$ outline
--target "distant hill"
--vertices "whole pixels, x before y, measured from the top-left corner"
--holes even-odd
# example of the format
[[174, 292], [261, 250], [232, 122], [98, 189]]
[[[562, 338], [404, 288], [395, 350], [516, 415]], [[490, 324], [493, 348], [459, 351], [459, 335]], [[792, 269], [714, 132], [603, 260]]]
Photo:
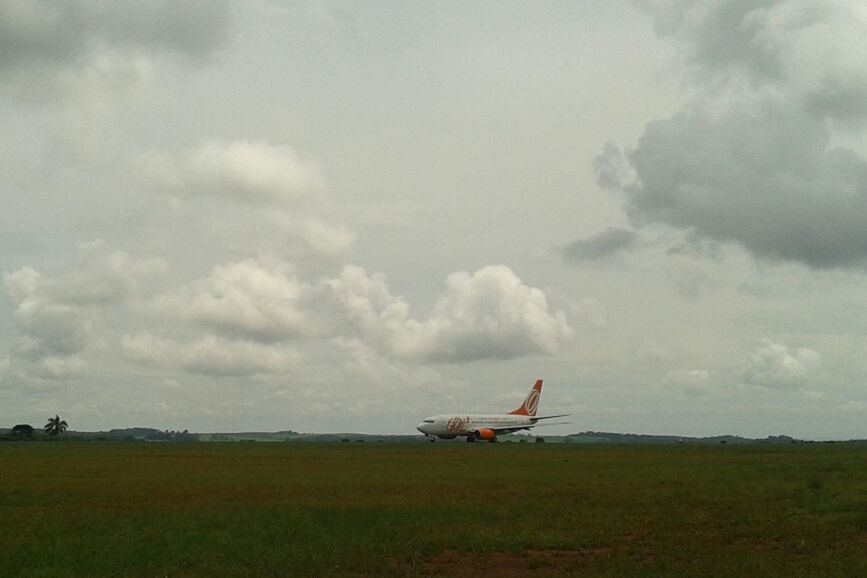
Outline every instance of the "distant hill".
[[697, 437], [662, 435], [653, 435], [588, 431], [564, 436], [567, 443], [610, 444], [741, 444], [789, 444], [806, 442], [785, 435], [773, 436], [757, 439], [728, 435], [705, 437]]
[[[194, 433], [185, 431], [173, 431], [144, 427], [131, 427], [92, 432], [70, 430], [51, 441], [160, 442], [255, 442], [270, 443], [277, 442], [312, 443], [427, 443], [427, 438], [421, 435], [395, 435], [350, 433], [301, 433], [289, 430], [274, 432], [246, 432]], [[658, 445], [689, 444], [728, 444], [737, 445], [819, 443], [813, 441], [796, 439], [786, 435], [770, 436], [756, 439], [730, 435], [699, 437], [587, 431], [561, 436], [534, 434], [517, 434], [500, 436], [500, 442], [507, 443], [534, 441], [538, 436], [550, 443], [585, 444]], [[29, 437], [12, 436], [10, 428], [0, 428], [0, 441], [42, 441], [49, 439], [40, 432]], [[455, 440], [437, 440], [437, 443], [465, 443], [462, 437]], [[863, 439], [821, 443], [867, 443]]]
[[96, 431], [92, 432], [69, 430], [62, 435], [57, 437], [54, 441], [108, 441], [112, 442], [129, 441], [152, 441], [195, 442], [200, 441], [198, 435], [187, 431], [173, 431], [144, 427], [130, 427], [132, 428], [113, 429], [106, 431]]
[[300, 433], [288, 431], [280, 432], [240, 432], [220, 433], [198, 434], [201, 441], [212, 442], [285, 442], [313, 443], [356, 442], [379, 442], [402, 443], [427, 441], [422, 435], [388, 435], [349, 433], [325, 433], [321, 434], [309, 433]]

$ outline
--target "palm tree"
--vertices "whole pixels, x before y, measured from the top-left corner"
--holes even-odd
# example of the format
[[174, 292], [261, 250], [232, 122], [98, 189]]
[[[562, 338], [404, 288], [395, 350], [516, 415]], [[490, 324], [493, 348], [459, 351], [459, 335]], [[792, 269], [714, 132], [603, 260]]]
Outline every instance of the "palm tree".
[[53, 418], [49, 418], [47, 423], [44, 427], [44, 431], [49, 435], [54, 436], [58, 435], [62, 433], [67, 429], [68, 425], [66, 421], [60, 419], [58, 415]]

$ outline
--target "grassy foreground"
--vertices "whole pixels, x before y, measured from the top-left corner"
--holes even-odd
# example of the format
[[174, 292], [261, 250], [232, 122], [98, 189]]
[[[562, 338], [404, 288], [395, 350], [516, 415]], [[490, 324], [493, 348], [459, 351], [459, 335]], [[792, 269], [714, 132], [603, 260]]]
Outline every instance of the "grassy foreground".
[[336, 444], [120, 444], [24, 443], [0, 445], [0, 576], [350, 576], [367, 575], [522, 576], [591, 575], [624, 576], [867, 576], [867, 447], [838, 445], [725, 447], [622, 447], [527, 444]]

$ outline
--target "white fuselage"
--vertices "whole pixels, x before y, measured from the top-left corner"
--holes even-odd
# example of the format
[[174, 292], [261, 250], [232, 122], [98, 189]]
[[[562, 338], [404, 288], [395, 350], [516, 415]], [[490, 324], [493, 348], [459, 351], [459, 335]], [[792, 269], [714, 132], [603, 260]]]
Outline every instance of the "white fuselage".
[[520, 428], [534, 425], [538, 419], [530, 416], [507, 414], [445, 414], [428, 417], [417, 425], [417, 429], [422, 433], [429, 436], [435, 436], [448, 439], [453, 437], [471, 435], [476, 431], [486, 429], [500, 430], [514, 428]]

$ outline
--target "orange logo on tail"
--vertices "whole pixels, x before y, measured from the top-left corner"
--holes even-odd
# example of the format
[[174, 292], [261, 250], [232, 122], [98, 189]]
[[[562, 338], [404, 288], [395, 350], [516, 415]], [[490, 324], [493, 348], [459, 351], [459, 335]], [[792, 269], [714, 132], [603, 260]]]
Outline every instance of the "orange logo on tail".
[[519, 408], [509, 413], [512, 415], [522, 415], [535, 416], [541, 393], [542, 383], [543, 380], [539, 379], [535, 383], [532, 390]]
[[524, 405], [529, 415], [535, 415], [540, 396], [539, 391], [534, 389], [531, 392], [526, 400], [525, 399]]

